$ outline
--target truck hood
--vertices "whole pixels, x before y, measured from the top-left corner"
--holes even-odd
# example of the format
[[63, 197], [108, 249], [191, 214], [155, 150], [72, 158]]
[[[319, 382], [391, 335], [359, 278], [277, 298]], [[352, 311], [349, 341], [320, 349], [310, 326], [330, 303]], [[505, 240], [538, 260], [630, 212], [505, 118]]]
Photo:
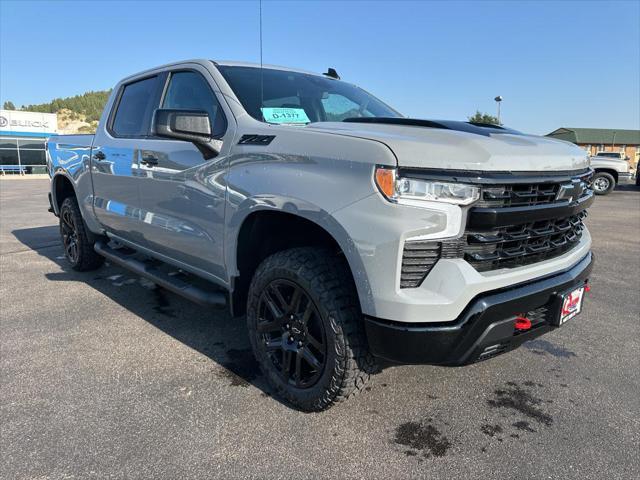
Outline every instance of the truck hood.
[[627, 172], [629, 168], [629, 163], [625, 160], [607, 157], [590, 156], [590, 163], [593, 168], [612, 168], [619, 172]]
[[571, 143], [545, 137], [529, 135], [503, 128], [475, 125], [465, 122], [403, 119], [350, 119], [344, 122], [322, 122], [310, 124], [305, 128], [323, 132], [374, 140], [385, 144], [394, 152], [400, 167], [490, 171], [565, 171], [583, 169], [589, 166], [587, 153]]

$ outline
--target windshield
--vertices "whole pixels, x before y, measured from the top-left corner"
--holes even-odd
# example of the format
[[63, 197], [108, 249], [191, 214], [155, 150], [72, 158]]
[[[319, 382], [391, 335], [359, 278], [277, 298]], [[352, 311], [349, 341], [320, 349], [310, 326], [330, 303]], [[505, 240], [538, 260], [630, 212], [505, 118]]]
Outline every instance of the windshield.
[[234, 92], [247, 112], [255, 119], [269, 123], [288, 124], [304, 124], [312, 122], [339, 121], [352, 117], [402, 117], [399, 113], [359, 87], [337, 80], [309, 74], [266, 68], [261, 71], [259, 67], [218, 66], [219, 70]]

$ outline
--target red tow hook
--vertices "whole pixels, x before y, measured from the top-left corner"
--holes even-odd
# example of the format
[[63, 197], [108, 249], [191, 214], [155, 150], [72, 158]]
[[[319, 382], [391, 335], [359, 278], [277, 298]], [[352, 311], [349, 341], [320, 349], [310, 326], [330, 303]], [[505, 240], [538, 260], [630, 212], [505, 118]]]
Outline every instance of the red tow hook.
[[515, 322], [514, 326], [517, 331], [525, 331], [530, 329], [532, 325], [530, 320], [524, 316], [517, 316]]
[[589, 284], [585, 284], [584, 289], [584, 291], [588, 293], [589, 292], [591, 291], [591, 285]]

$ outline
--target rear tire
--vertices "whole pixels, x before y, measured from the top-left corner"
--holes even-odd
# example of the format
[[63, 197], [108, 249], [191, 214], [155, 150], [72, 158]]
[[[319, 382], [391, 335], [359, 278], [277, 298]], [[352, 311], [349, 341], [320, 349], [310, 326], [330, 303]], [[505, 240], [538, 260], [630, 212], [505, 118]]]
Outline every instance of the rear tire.
[[299, 409], [305, 411], [321, 411], [361, 390], [369, 377], [376, 369], [373, 357], [369, 354], [357, 297], [350, 273], [343, 259], [323, 248], [297, 248], [279, 252], [265, 259], [256, 271], [249, 289], [247, 309], [247, 320], [250, 340], [255, 356], [268, 380], [278, 394]]
[[105, 259], [94, 251], [93, 242], [89, 241], [89, 236], [75, 197], [68, 197], [64, 199], [60, 211], [59, 221], [60, 229], [60, 233], [63, 245], [65, 256], [73, 269], [77, 271], [88, 271], [98, 269], [103, 263]]
[[606, 195], [610, 193], [615, 187], [616, 183], [614, 177], [610, 174], [606, 172], [596, 172], [592, 178], [591, 184], [595, 194], [598, 195]]

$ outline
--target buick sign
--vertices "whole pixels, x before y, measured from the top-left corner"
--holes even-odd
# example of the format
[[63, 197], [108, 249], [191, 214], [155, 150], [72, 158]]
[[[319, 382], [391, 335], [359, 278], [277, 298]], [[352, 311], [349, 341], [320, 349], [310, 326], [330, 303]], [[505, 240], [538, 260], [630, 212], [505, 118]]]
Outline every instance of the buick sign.
[[31, 112], [15, 110], [0, 110], [0, 130], [5, 131], [27, 133], [53, 133], [57, 132], [57, 118], [56, 114], [40, 112]]

